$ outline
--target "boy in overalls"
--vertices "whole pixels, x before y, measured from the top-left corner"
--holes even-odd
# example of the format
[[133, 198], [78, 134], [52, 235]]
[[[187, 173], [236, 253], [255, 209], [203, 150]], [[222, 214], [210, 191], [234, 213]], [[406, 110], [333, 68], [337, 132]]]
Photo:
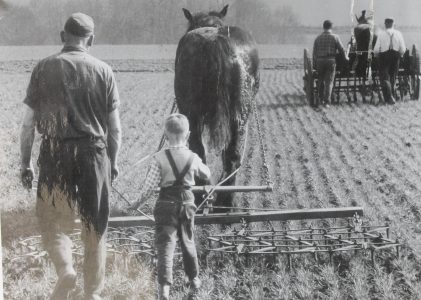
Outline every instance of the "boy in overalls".
[[157, 249], [158, 261], [158, 267], [159, 299], [169, 299], [169, 290], [173, 280], [172, 276], [173, 258], [177, 237], [180, 241], [185, 271], [190, 281], [191, 289], [196, 290], [202, 285], [198, 275], [199, 267], [194, 238], [194, 217], [196, 210], [194, 202], [194, 196], [190, 186], [195, 185], [194, 176], [210, 181], [210, 170], [201, 160], [198, 155], [189, 150], [186, 145], [189, 137], [189, 122], [183, 114], [172, 114], [165, 121], [165, 135], [169, 144], [167, 148], [155, 154], [148, 173], [140, 200], [130, 207], [136, 209], [143, 205], [159, 184], [160, 194], [154, 209], [155, 225], [155, 245]]

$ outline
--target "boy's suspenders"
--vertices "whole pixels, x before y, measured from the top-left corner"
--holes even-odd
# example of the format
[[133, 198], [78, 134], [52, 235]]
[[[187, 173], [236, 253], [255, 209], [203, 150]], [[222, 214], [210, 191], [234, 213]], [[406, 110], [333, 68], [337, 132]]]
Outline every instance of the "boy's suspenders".
[[178, 170], [173, 157], [169, 149], [166, 149], [165, 152], [166, 155], [170, 164], [171, 168], [176, 179], [174, 183], [173, 182], [173, 186], [182, 186], [183, 184], [183, 180], [185, 176], [190, 169], [193, 162], [194, 157], [195, 156], [191, 153], [185, 166], [181, 172], [181, 174]]

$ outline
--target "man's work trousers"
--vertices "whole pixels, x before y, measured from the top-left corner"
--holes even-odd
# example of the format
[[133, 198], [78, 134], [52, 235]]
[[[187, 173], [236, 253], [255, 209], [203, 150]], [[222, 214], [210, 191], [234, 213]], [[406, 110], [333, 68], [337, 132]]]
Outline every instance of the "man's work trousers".
[[322, 103], [326, 103], [330, 104], [331, 100], [331, 95], [333, 87], [336, 69], [336, 62], [335, 58], [318, 58], [316, 62], [316, 68], [318, 75], [318, 86], [317, 84], [319, 98]]
[[75, 218], [82, 218], [82, 240], [84, 244], [84, 287], [86, 299], [100, 299], [99, 295], [104, 286], [106, 250], [105, 246], [108, 217], [109, 216], [108, 193], [110, 185], [110, 165], [104, 141], [80, 140], [67, 142], [45, 139], [42, 143], [38, 162], [40, 169], [38, 186], [36, 210], [41, 232], [43, 243], [54, 265], [59, 276], [73, 269], [72, 252], [72, 242], [68, 235], [75, 229]]
[[[195, 197], [192, 194], [189, 203], [183, 202], [182, 199], [187, 197], [172, 197], [162, 192], [157, 202], [154, 210], [154, 214], [156, 222], [155, 235], [155, 245], [157, 250], [158, 260], [158, 283], [162, 285], [165, 284], [173, 284], [173, 278], [172, 272], [173, 266], [173, 259], [177, 238], [179, 239], [183, 260], [185, 272], [190, 280], [198, 276], [199, 268], [196, 248], [194, 238], [194, 216], [196, 208], [193, 202]], [[192, 193], [188, 191], [185, 193]]]
[[392, 50], [387, 50], [389, 51], [379, 53], [379, 75], [381, 83], [383, 96], [386, 102], [392, 102], [392, 99], [395, 95], [395, 87], [396, 77], [398, 73], [399, 68], [400, 56], [400, 52]]

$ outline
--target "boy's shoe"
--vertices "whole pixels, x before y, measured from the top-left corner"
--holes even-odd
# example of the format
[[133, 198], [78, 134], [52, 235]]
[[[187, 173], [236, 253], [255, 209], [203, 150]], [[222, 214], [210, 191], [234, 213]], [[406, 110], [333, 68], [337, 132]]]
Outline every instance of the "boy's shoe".
[[58, 274], [58, 280], [55, 286], [55, 288], [52, 294], [50, 299], [53, 300], [63, 300], [68, 299], [68, 295], [70, 291], [74, 289], [76, 285], [76, 273], [73, 268], [69, 270], [64, 270]]
[[196, 290], [200, 288], [202, 283], [200, 279], [198, 278], [200, 277], [195, 277], [190, 281], [190, 285], [192, 289], [196, 289]]
[[169, 300], [169, 297], [170, 285], [165, 285], [165, 284], [163, 285], [159, 285], [158, 292], [158, 299], [161, 300]]
[[190, 290], [188, 294], [188, 300], [198, 300], [198, 293], [199, 289], [201, 286], [201, 281], [197, 276], [190, 281]]

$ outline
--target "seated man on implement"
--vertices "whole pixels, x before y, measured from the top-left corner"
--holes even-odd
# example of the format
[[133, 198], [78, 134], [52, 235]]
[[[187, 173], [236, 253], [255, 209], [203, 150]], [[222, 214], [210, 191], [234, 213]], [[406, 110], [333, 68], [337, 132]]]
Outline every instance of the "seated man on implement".
[[381, 82], [383, 98], [386, 103], [393, 104], [395, 103], [395, 88], [396, 77], [398, 74], [400, 57], [404, 55], [406, 48], [403, 37], [400, 31], [394, 29], [394, 20], [391, 18], [385, 18], [385, 26], [386, 30], [379, 32], [377, 41], [374, 48], [374, 55], [378, 57], [379, 76]]
[[313, 58], [314, 66], [318, 74], [318, 92], [320, 103], [327, 105], [331, 103], [331, 97], [336, 69], [336, 55], [338, 51], [347, 61], [344, 48], [338, 35], [332, 33], [332, 22], [329, 20], [325, 20], [323, 24], [324, 32], [318, 36], [315, 40], [313, 48]]

